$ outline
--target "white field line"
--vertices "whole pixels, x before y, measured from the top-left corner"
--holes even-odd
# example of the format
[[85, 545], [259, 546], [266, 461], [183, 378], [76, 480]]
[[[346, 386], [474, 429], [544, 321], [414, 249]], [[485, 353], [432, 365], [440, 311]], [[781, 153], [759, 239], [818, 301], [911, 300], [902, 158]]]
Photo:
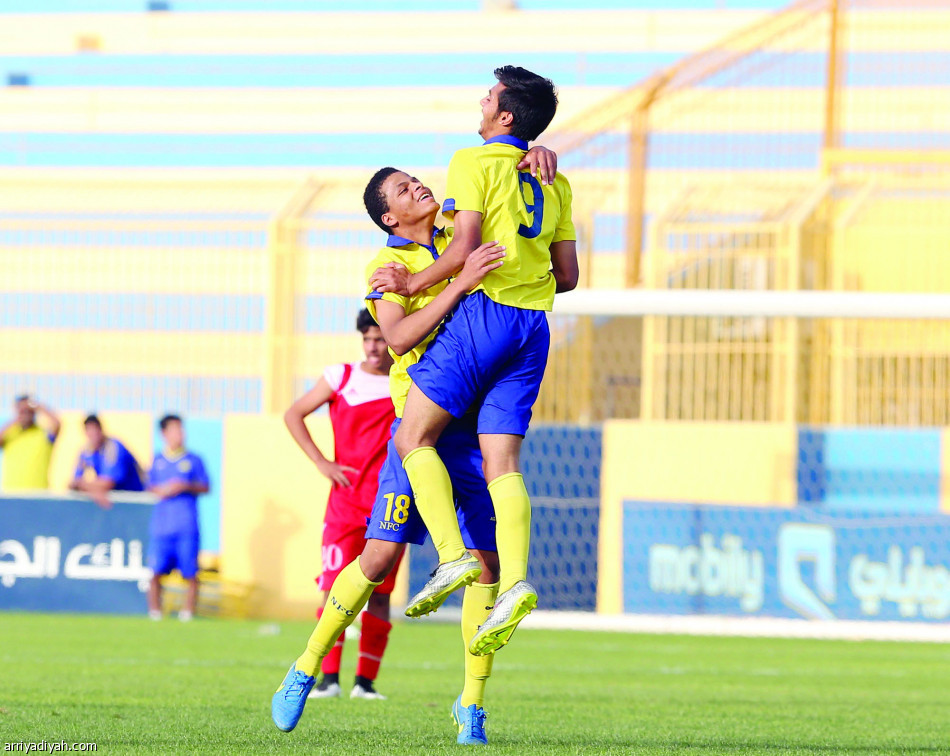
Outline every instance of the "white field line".
[[[865, 641], [900, 641], [950, 643], [950, 623], [940, 623], [836, 620], [830, 621], [758, 617], [702, 616], [677, 616], [634, 614], [606, 615], [587, 612], [553, 611], [535, 611], [524, 620], [519, 629], [546, 629], [709, 636], [827, 639]], [[460, 610], [447, 608], [425, 618], [421, 621], [459, 622]]]

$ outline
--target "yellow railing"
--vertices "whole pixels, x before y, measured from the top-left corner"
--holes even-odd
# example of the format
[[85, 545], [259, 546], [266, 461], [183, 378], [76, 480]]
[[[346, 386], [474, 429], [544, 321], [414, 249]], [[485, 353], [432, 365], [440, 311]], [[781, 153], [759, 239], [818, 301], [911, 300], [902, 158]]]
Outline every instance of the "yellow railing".
[[[950, 130], [947, 55], [925, 55], [950, 32], [950, 0], [911, 2], [803, 0], [628, 89], [546, 138], [573, 184], [583, 287], [812, 289], [950, 291], [950, 155], [943, 134]], [[359, 357], [352, 320], [362, 301], [365, 263], [383, 238], [361, 212], [362, 172], [309, 178], [296, 171], [141, 171], [119, 174], [65, 170], [0, 172], [6, 214], [0, 220], [0, 272], [11, 295], [38, 298], [24, 307], [48, 308], [32, 327], [0, 330], [0, 351], [9, 386], [37, 375], [116, 382], [128, 409], [156, 401], [152, 383], [163, 380], [161, 403], [186, 411], [280, 411], [328, 362]], [[942, 325], [807, 322], [794, 319], [650, 318], [555, 318], [549, 372], [537, 410], [538, 419], [592, 423], [608, 417], [869, 423], [944, 422], [946, 336]], [[143, 307], [181, 308], [183, 312], [124, 312], [123, 297], [142, 296]], [[93, 410], [96, 395], [81, 394], [76, 404]]]

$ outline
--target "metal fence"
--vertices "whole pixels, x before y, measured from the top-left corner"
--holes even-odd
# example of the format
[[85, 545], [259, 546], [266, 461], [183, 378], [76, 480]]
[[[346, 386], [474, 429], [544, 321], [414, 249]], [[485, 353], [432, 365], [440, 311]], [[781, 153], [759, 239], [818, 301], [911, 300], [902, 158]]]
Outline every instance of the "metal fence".
[[[950, 0], [802, 0], [612, 98], [545, 139], [558, 153], [574, 188], [582, 287], [640, 286], [646, 289], [950, 291], [950, 52]], [[360, 211], [362, 178], [305, 177], [294, 170], [246, 171], [8, 171], [0, 177], [0, 273], [8, 283], [0, 297], [0, 396], [34, 390], [60, 407], [216, 413], [279, 411], [329, 363], [359, 357], [353, 322], [364, 295], [364, 265], [383, 238]], [[588, 424], [610, 417], [887, 424], [946, 423], [947, 324], [652, 317], [555, 317], [549, 371], [535, 415], [542, 420]]]

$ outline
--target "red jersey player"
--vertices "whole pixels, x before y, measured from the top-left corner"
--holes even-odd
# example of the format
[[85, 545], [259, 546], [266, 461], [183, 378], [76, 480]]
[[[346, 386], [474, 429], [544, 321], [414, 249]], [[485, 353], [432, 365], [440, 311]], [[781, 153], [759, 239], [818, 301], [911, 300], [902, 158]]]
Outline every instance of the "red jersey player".
[[[360, 555], [364, 547], [366, 526], [377, 492], [379, 472], [386, 456], [391, 426], [395, 417], [388, 376], [393, 361], [379, 327], [365, 308], [358, 314], [357, 327], [363, 338], [364, 362], [329, 366], [315, 386], [292, 405], [284, 415], [286, 425], [299, 446], [332, 483], [324, 520], [322, 554], [323, 571], [316, 581], [321, 592], [327, 591], [342, 569]], [[363, 614], [356, 677], [350, 698], [383, 699], [373, 686], [392, 626], [389, 621], [390, 599], [397, 569], [393, 569], [389, 576], [373, 593]], [[334, 434], [334, 461], [328, 460], [314, 442], [304, 422], [304, 417], [327, 404]], [[342, 635], [322, 663], [323, 678], [309, 697], [340, 696], [339, 673], [344, 637]]]

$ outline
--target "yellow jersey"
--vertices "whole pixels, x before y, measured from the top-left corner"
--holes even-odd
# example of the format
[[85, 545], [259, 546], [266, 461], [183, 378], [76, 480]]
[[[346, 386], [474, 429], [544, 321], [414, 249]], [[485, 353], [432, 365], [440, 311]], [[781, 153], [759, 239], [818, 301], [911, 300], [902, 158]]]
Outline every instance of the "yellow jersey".
[[532, 310], [552, 310], [556, 284], [551, 269], [550, 245], [558, 241], [577, 240], [572, 218], [572, 193], [568, 180], [559, 172], [553, 184], [544, 186], [527, 171], [517, 171], [516, 166], [528, 148], [527, 142], [512, 136], [498, 136], [490, 139], [481, 146], [459, 150], [454, 155], [449, 166], [443, 215], [451, 219], [456, 211], [476, 211], [482, 213], [481, 241], [495, 240], [506, 247], [504, 264], [486, 276], [479, 289], [497, 303]]
[[[366, 280], [368, 281], [376, 269], [390, 262], [396, 262], [405, 266], [411, 274], [417, 273], [431, 265], [445, 250], [452, 237], [452, 229], [434, 230], [432, 245], [427, 247], [402, 237], [390, 235], [386, 247], [381, 249], [366, 268]], [[394, 362], [390, 372], [390, 389], [396, 416], [401, 419], [411, 381], [407, 368], [419, 361], [435, 335], [435, 330], [409, 352], [399, 357], [390, 349]], [[431, 302], [447, 285], [448, 281], [443, 281], [410, 298], [393, 293], [380, 293], [370, 290], [366, 297], [367, 308], [376, 319], [376, 300], [381, 299], [399, 304], [408, 315], [420, 310]]]
[[36, 425], [24, 429], [18, 424], [13, 424], [4, 434], [0, 489], [6, 492], [19, 490], [48, 489], [48, 472], [54, 440], [47, 431]]

